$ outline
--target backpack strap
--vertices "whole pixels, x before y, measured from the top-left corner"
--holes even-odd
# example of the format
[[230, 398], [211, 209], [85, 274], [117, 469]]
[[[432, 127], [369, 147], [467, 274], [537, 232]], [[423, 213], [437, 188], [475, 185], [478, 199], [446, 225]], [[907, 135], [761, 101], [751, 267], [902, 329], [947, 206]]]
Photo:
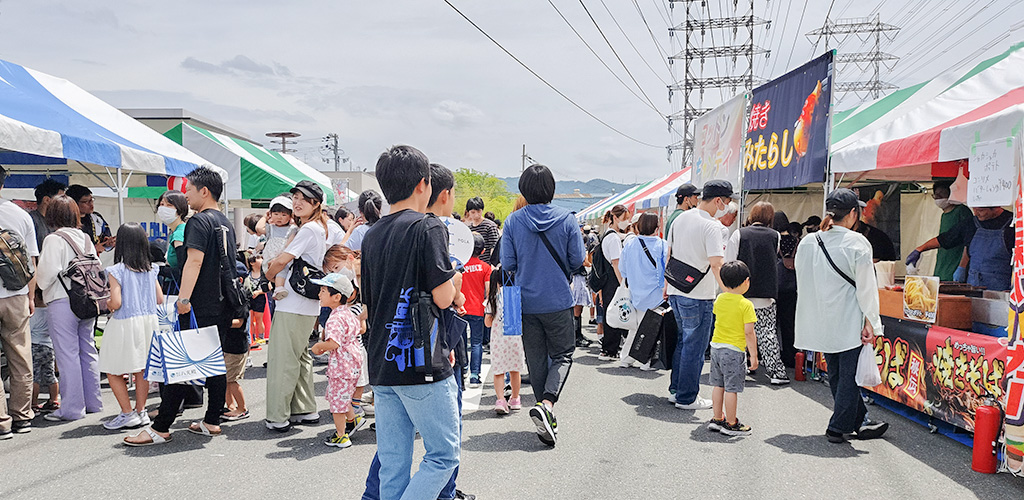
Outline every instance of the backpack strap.
[[67, 242], [75, 252], [77, 257], [82, 257], [86, 255], [66, 232], [58, 230], [54, 232]]

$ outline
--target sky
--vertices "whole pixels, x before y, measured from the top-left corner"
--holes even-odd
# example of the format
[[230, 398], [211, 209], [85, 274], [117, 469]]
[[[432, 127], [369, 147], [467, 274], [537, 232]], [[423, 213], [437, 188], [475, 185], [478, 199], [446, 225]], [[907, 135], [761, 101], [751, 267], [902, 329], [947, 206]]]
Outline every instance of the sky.
[[[551, 167], [558, 179], [640, 182], [667, 174], [679, 167], [668, 162], [665, 146], [672, 141], [664, 115], [673, 112], [666, 86], [673, 78], [662, 54], [674, 53], [667, 26], [685, 20], [684, 2], [670, 8], [667, 0], [521, 0], [510, 2], [450, 0], [458, 9], [553, 87], [611, 128], [584, 113], [503, 52], [443, 0], [304, 2], [237, 0], [154, 2], [147, 0], [67, 1], [45, 0], [0, 0], [0, 58], [70, 80], [115, 106], [125, 108], [183, 108], [240, 131], [267, 146], [266, 132], [287, 130], [300, 133], [296, 156], [317, 168], [333, 169], [322, 161], [322, 136], [336, 132], [351, 164], [371, 171], [378, 155], [392, 144], [411, 144], [449, 168], [472, 168], [504, 177], [519, 175], [523, 144], [530, 158]], [[930, 78], [957, 64], [967, 64], [1001, 52], [1024, 36], [1019, 17], [1021, 0], [900, 0], [755, 0], [754, 15], [772, 20], [770, 28], [756, 30], [755, 42], [773, 51], [754, 60], [755, 75], [769, 80], [825, 51], [825, 41], [804, 35], [822, 24], [831, 8], [831, 19], [872, 16], [904, 28], [881, 48], [902, 58], [884, 78], [902, 88]], [[709, 0], [702, 16], [734, 15], [733, 1]], [[871, 50], [871, 44], [853, 36], [835, 45], [841, 53]], [[735, 93], [728, 89], [706, 93], [704, 107], [713, 107]], [[862, 79], [860, 69], [841, 68], [838, 81]], [[861, 101], [848, 95], [836, 107], [842, 110]], [[734, 71], [731, 60], [721, 59], [717, 72]], [[732, 42], [732, 33], [716, 32], [716, 43]], [[707, 60], [703, 75], [715, 75], [714, 61]], [[749, 12], [749, 2], [739, 1], [738, 16]], [[600, 59], [572, 32], [574, 27]], [[736, 43], [746, 42], [746, 33], [738, 33]]]

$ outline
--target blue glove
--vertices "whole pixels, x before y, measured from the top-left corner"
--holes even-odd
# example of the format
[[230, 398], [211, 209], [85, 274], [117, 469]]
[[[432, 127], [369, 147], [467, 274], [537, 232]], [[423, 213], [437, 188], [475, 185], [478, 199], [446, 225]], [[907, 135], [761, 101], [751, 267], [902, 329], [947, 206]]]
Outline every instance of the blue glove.
[[912, 265], [916, 266], [921, 256], [921, 252], [915, 249], [908, 255], [905, 261], [906, 265]]
[[956, 269], [953, 276], [953, 281], [960, 282], [966, 282], [967, 276], [967, 269], [961, 266]]

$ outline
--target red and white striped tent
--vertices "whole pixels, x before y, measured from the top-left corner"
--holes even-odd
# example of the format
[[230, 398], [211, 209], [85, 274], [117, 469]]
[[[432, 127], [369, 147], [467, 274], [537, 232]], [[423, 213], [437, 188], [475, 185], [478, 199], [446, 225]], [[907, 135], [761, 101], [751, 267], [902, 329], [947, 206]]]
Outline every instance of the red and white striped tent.
[[953, 71], [917, 85], [897, 91], [883, 98], [835, 115], [832, 132], [831, 171], [836, 175], [869, 172], [866, 177], [873, 179], [916, 180], [956, 176], [959, 161], [969, 157], [972, 144], [1015, 136], [1020, 139], [1024, 114], [1024, 42], [1012, 46], [1006, 52], [969, 67]]

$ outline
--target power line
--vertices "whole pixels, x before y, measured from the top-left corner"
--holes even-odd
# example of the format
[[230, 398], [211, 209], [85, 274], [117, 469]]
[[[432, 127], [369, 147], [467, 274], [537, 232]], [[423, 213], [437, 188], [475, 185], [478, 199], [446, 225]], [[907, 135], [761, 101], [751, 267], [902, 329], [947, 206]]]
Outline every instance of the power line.
[[[800, 19], [798, 23], [796, 32], [798, 37], [801, 32], [803, 22], [805, 17], [807, 4], [809, 3], [805, 0], [803, 10], [802, 8]], [[794, 51], [790, 51], [788, 58], [787, 56], [787, 61], [783, 71], [787, 71], [789, 70]], [[814, 50], [812, 48], [812, 57], [816, 55]], [[828, 18], [828, 15], [826, 15], [826, 23]]]
[[668, 82], [661, 77], [648, 62], [646, 57], [642, 54], [640, 52], [631, 40], [606, 4], [604, 0], [600, 0], [600, 2], [620, 32], [634, 51], [651, 71], [663, 84], [668, 85]]
[[633, 82], [644, 97], [656, 108], [656, 106], [632, 74], [607, 37], [599, 25], [586, 6], [583, 0], [579, 0], [579, 2], [599, 33], [629, 77]]
[[652, 40], [662, 57], [662, 61], [670, 72], [672, 71], [667, 62], [668, 55], [658, 40], [637, 1], [638, 0], [631, 0], [645, 25], [647, 30], [650, 35]]
[[[829, 21], [830, 16], [833, 8], [835, 4], [835, 0], [832, 0], [829, 8], [826, 14], [825, 19], [823, 25], [823, 32]], [[817, 49], [817, 45], [821, 38], [820, 35], [816, 40], [812, 49], [812, 54], [816, 53]], [[874, 14], [881, 5], [879, 2], [879, 5], [869, 16]], [[805, 8], [806, 6], [806, 0], [805, 1]], [[826, 43], [827, 46], [827, 40]]]
[[566, 17], [565, 17], [552, 0], [548, 0], [548, 2], [556, 12], [590, 51], [601, 63], [626, 89], [646, 106], [653, 110], [663, 117], [663, 113], [647, 101], [642, 98], [624, 81], [619, 77], [604, 60], [581, 35]]
[[631, 136], [617, 129], [601, 119], [577, 103], [555, 87], [509, 51], [495, 39], [479, 26], [448, 0], [444, 0], [446, 4], [454, 10], [464, 19], [482, 34], [525, 69], [565, 100], [584, 113], [607, 128], [620, 135], [636, 143], [650, 147], [661, 149], [664, 147], [642, 141]]
[[[783, 27], [780, 36], [778, 49], [777, 47], [776, 52], [782, 49], [781, 48], [784, 43], [786, 31], [786, 27], [788, 26], [788, 21], [790, 12], [792, 5], [792, 0], [787, 3], [787, 12], [784, 18]], [[775, 58], [772, 62], [772, 68], [767, 77], [770, 78], [775, 75], [775, 69], [777, 64], [778, 58]], [[805, 10], [806, 8], [806, 0], [805, 1]], [[795, 39], [794, 41], [794, 47], [795, 45]]]

